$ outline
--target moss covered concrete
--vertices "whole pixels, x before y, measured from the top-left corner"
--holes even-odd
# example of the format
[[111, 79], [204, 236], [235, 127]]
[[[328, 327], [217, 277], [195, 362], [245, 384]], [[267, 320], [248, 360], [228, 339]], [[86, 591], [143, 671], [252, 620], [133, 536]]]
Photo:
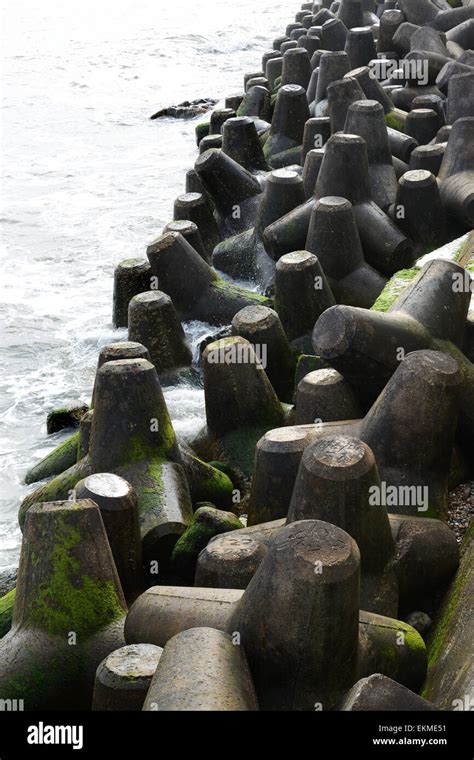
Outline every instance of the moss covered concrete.
[[13, 609], [16, 595], [16, 588], [14, 588], [0, 599], [0, 638], [4, 636], [11, 628], [12, 622]]
[[65, 500], [69, 499], [74, 488], [80, 480], [90, 474], [90, 466], [86, 457], [47, 483], [41, 486], [25, 497], [20, 506], [19, 513], [19, 524], [22, 529], [28, 509], [35, 503], [51, 502]]
[[399, 131], [403, 133], [405, 132], [405, 128], [404, 121], [397, 114], [396, 110], [394, 110], [385, 115], [385, 121], [387, 126], [395, 130]]
[[272, 300], [262, 295], [239, 286], [219, 278], [218, 278], [210, 283], [210, 287], [228, 297], [241, 298], [245, 299], [251, 305], [255, 304], [262, 305], [272, 308], [273, 304]]
[[428, 675], [421, 695], [435, 704], [441, 709], [452, 711], [455, 707], [455, 700], [460, 700], [462, 704], [465, 697], [472, 698], [474, 650], [472, 631], [474, 623], [473, 603], [474, 573], [474, 519], [465, 535], [461, 549], [461, 562], [457, 573], [448, 591], [435, 623], [432, 635], [428, 643]]
[[60, 444], [52, 451], [31, 468], [28, 471], [25, 476], [25, 483], [30, 484], [52, 477], [61, 473], [76, 463], [78, 458], [78, 451], [80, 439], [79, 430]]
[[[55, 544], [50, 556], [49, 572], [38, 587], [38, 592], [24, 611], [23, 626], [37, 627], [52, 635], [63, 636], [73, 630], [81, 641], [124, 615], [125, 611], [118, 596], [113, 582], [95, 579], [84, 573], [79, 561], [75, 556], [75, 551], [81, 546], [81, 533], [69, 523], [67, 516], [60, 516], [56, 522]], [[32, 554], [32, 565], [36, 563]]]
[[388, 311], [392, 305], [418, 274], [419, 270], [415, 268], [406, 269], [398, 271], [387, 283], [383, 290], [371, 308], [372, 310], [384, 312]]
[[176, 543], [171, 558], [173, 569], [185, 579], [192, 582], [199, 553], [205, 548], [211, 539], [215, 536], [238, 529], [243, 527], [241, 522], [233, 513], [219, 510], [211, 505], [207, 505], [196, 510], [191, 523]]

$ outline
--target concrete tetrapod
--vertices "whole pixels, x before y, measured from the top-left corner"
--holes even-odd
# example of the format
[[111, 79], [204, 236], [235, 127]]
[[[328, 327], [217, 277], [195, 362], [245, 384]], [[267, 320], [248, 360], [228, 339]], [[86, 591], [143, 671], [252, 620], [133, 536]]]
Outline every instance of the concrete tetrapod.
[[461, 551], [462, 556], [459, 569], [450, 587], [436, 620], [428, 650], [428, 675], [422, 694], [442, 710], [472, 710], [474, 696], [473, 642], [472, 638], [473, 616], [472, 590], [473, 586], [474, 525], [471, 520], [471, 525], [463, 540]]
[[370, 186], [367, 147], [364, 139], [357, 135], [337, 133], [330, 138], [326, 146], [313, 197], [268, 227], [264, 234], [264, 241], [267, 252], [275, 259], [290, 251], [304, 247], [315, 200], [327, 196], [339, 196], [348, 199], [353, 205], [353, 209], [366, 260], [379, 271], [389, 275], [411, 264], [413, 259], [412, 244], [372, 199]]
[[305, 520], [288, 525], [272, 540], [265, 557], [237, 606], [230, 622], [230, 630], [240, 633], [240, 641], [247, 655], [261, 709], [277, 710], [312, 710], [318, 702], [328, 710], [338, 701], [345, 684], [354, 683], [357, 664], [358, 619], [359, 609], [359, 552], [354, 541], [341, 529], [319, 521]]
[[144, 562], [161, 561], [165, 566], [175, 542], [191, 519], [192, 512], [189, 488], [183, 467], [181, 455], [154, 366], [144, 358], [106, 362], [98, 371], [94, 409], [88, 455], [77, 464], [24, 499], [20, 508], [20, 524], [24, 519], [26, 512], [35, 501], [48, 501], [52, 498], [67, 498], [78, 481], [92, 473], [114, 473], [123, 477], [137, 491]]
[[164, 649], [145, 700], [143, 711], [256, 711], [258, 706], [252, 679], [243, 649], [239, 646], [235, 646], [229, 634], [208, 627], [196, 627], [181, 632], [169, 640]]
[[307, 152], [304, 164], [302, 175], [305, 199], [310, 199], [314, 193], [314, 189], [316, 185], [317, 179], [324, 155], [324, 148], [319, 149], [314, 149]]
[[153, 676], [163, 651], [161, 647], [148, 644], [139, 644], [122, 647], [112, 652], [100, 663], [96, 673], [92, 705], [92, 709], [96, 711], [141, 711]]
[[[24, 479], [25, 483], [29, 484], [58, 475], [74, 465], [87, 454], [93, 408], [81, 419], [79, 432], [74, 434], [59, 445], [31, 468], [27, 472]], [[148, 349], [137, 343], [124, 341], [103, 346], [99, 353], [97, 370], [107, 361], [134, 358], [150, 359]], [[94, 406], [95, 384], [92, 394], [91, 408]]]
[[360, 405], [353, 390], [347, 381], [334, 369], [322, 369], [310, 372], [304, 376], [299, 383], [295, 394], [294, 423], [299, 425], [340, 420], [360, 419], [362, 413]]
[[[457, 362], [451, 357], [439, 352], [425, 350], [411, 352], [400, 365], [363, 420], [357, 421], [329, 422], [284, 428], [285, 436], [303, 436], [307, 443], [329, 435], [346, 435], [361, 439], [373, 450], [381, 480], [382, 489], [376, 498], [392, 512], [429, 517], [446, 517], [447, 491], [457, 418], [462, 378]], [[270, 487], [267, 508], [271, 502], [272, 491]], [[405, 421], [410, 412], [410, 425]]]
[[193, 442], [193, 447], [209, 461], [215, 459], [229, 463], [247, 478], [251, 477], [255, 444], [265, 431], [282, 423], [284, 418], [283, 409], [252, 345], [242, 337], [234, 336], [208, 344], [202, 356], [206, 411], [206, 426]]
[[114, 272], [113, 315], [113, 323], [115, 327], [127, 327], [128, 323], [128, 307], [131, 300], [134, 296], [150, 289], [151, 283], [151, 270], [148, 261], [144, 258], [135, 258], [122, 261], [116, 268]]
[[245, 589], [248, 585], [257, 570], [267, 551], [266, 545], [247, 536], [241, 536], [233, 531], [231, 536], [224, 535], [213, 538], [199, 554], [196, 569], [194, 585], [199, 588]]
[[275, 309], [279, 316], [287, 337], [291, 341], [307, 336], [310, 332], [314, 323], [323, 312], [335, 303], [334, 297], [318, 258], [313, 254], [305, 250], [299, 250], [282, 256], [278, 261], [276, 266], [275, 289]]
[[453, 261], [433, 260], [426, 264], [417, 276], [385, 313], [346, 306], [336, 306], [322, 314], [315, 326], [313, 334], [314, 352], [325, 359], [345, 377], [370, 401], [380, 392], [408, 352], [429, 348], [452, 356], [460, 366], [463, 376], [460, 415], [460, 433], [467, 446], [474, 436], [474, 371], [472, 365], [462, 352], [463, 339], [471, 294], [471, 282], [469, 273]]
[[177, 542], [171, 556], [172, 570], [182, 579], [191, 585], [194, 578], [198, 555], [215, 536], [242, 528], [242, 524], [235, 514], [218, 509], [209, 504], [199, 506], [194, 513], [191, 522]]
[[181, 320], [195, 319], [208, 322], [212, 324], [228, 324], [240, 309], [253, 304], [260, 304], [271, 306], [271, 301], [257, 294], [223, 280], [217, 274], [199, 255], [179, 233], [165, 233], [148, 246], [147, 251], [153, 273], [158, 277], [161, 290], [170, 296]]
[[385, 211], [395, 200], [397, 189], [397, 184], [387, 132], [382, 105], [376, 101], [366, 99], [355, 102], [349, 106], [344, 129], [346, 133], [359, 135], [366, 141], [369, 166], [369, 177], [371, 196], [377, 205]]
[[417, 712], [436, 711], [436, 707], [405, 687], [381, 674], [377, 673], [358, 681], [344, 697], [337, 710], [346, 711], [392, 711], [401, 712], [412, 711]]
[[282, 401], [291, 402], [294, 386], [295, 362], [294, 356], [278, 315], [275, 311], [264, 306], [249, 306], [237, 313], [232, 321], [232, 334], [246, 339], [254, 346], [254, 350], [260, 353], [262, 366], [278, 396]]
[[323, 23], [321, 33], [321, 48], [326, 51], [343, 51], [346, 41], [348, 33], [347, 27], [345, 25], [340, 19], [334, 18], [330, 18]]
[[318, 78], [314, 104], [314, 116], [319, 117], [329, 116], [328, 88], [330, 84], [343, 78], [346, 73], [350, 70], [350, 63], [347, 54], [341, 50], [323, 52], [320, 57]]
[[225, 122], [222, 133], [223, 137], [222, 151], [248, 171], [253, 172], [260, 170], [264, 171], [268, 169], [255, 125], [252, 119], [246, 116], [232, 118]]
[[[391, 121], [395, 117], [394, 105], [389, 93], [384, 89], [376, 77], [373, 76], [369, 66], [364, 66], [352, 69], [345, 74], [345, 78], [356, 78], [367, 99], [378, 101], [382, 105], [387, 118]], [[395, 118], [396, 124], [399, 121]]]
[[374, 36], [371, 28], [366, 26], [360, 27], [353, 27], [348, 33], [344, 49], [349, 58], [350, 64], [353, 69], [368, 65], [371, 60], [377, 58], [376, 46]]
[[288, 513], [287, 524], [306, 519], [326, 521], [346, 530], [357, 543], [361, 554], [361, 609], [396, 618], [398, 608], [398, 590], [394, 562], [395, 548], [385, 505], [371, 499], [371, 492], [380, 491], [380, 481], [373, 453], [367, 445], [358, 439], [342, 436], [322, 437], [305, 449], [301, 461]]
[[474, 117], [458, 119], [454, 124], [451, 131], [443, 160], [438, 175], [440, 187], [441, 198], [447, 212], [470, 228], [474, 227]]
[[[188, 484], [183, 469], [181, 456], [155, 368], [145, 360], [130, 360], [106, 363], [99, 371], [89, 453], [89, 460], [93, 472], [115, 472], [125, 478], [137, 491], [144, 562], [154, 560], [166, 562], [177, 539], [191, 519], [192, 511]], [[114, 412], [120, 410], [119, 416]]]
[[452, 125], [459, 119], [465, 117], [472, 117], [474, 114], [474, 70], [450, 77], [448, 85], [448, 102], [447, 123]]
[[335, 196], [327, 196], [317, 201], [312, 210], [305, 248], [318, 257], [332, 291], [337, 302], [366, 308], [370, 308], [385, 287], [386, 279], [378, 272], [365, 262], [360, 238], [353, 211], [352, 205], [347, 199]]
[[294, 84], [303, 87], [306, 91], [312, 73], [309, 52], [303, 47], [298, 47], [288, 50], [284, 53], [283, 58], [282, 78], [281, 80], [282, 86]]
[[[202, 257], [202, 252], [198, 249], [199, 255], [207, 261], [210, 260], [214, 247], [221, 241], [222, 237], [213, 214], [214, 204], [210, 195], [196, 171], [192, 169], [192, 174], [188, 173], [186, 184], [200, 189], [189, 190], [175, 199], [173, 214], [174, 221], [191, 221], [197, 226], [206, 256]], [[186, 238], [191, 245], [190, 238]]]
[[399, 179], [395, 202], [389, 213], [398, 225], [413, 242], [415, 253], [420, 256], [424, 250], [441, 245], [446, 238], [446, 217], [438, 185], [435, 176], [428, 171], [419, 169], [405, 172]]
[[216, 246], [213, 253], [213, 262], [217, 269], [239, 279], [254, 280], [264, 290], [272, 285], [275, 274], [275, 264], [265, 250], [262, 238], [265, 228], [303, 202], [304, 198], [303, 180], [298, 173], [290, 168], [285, 168], [272, 171], [267, 177], [264, 191], [255, 222], [255, 226], [238, 235], [228, 238]]
[[310, 118], [310, 114], [305, 90], [299, 84], [286, 84], [279, 88], [269, 134], [264, 146], [264, 154], [271, 166], [275, 156], [294, 149], [298, 149], [302, 145], [305, 122]]
[[186, 340], [184, 331], [171, 298], [166, 294], [156, 289], [136, 296], [129, 303], [129, 340], [145, 345], [150, 354], [150, 360], [154, 365], [159, 375], [170, 375], [178, 370], [191, 365], [192, 359], [192, 352]]
[[119, 476], [109, 473], [99, 473], [89, 476], [75, 485], [75, 499], [80, 500], [88, 499], [99, 507], [123, 591], [127, 602], [131, 603], [143, 589], [141, 539], [140, 534], [137, 495], [129, 483]]
[[353, 103], [364, 100], [366, 97], [357, 80], [349, 77], [333, 81], [328, 87], [327, 91], [331, 128], [332, 135], [339, 131], [344, 131], [348, 110]]
[[71, 501], [36, 504], [29, 510], [25, 524], [13, 617], [12, 630], [0, 641], [0, 692], [4, 698], [24, 700], [25, 710], [65, 709], [77, 710], [90, 708], [95, 670], [102, 659], [113, 650], [123, 645], [123, 627], [126, 605], [99, 509], [91, 500]]
[[180, 233], [187, 241], [199, 254], [207, 263], [210, 263], [210, 258], [204, 246], [198, 226], [193, 221], [182, 219], [178, 219], [168, 223], [163, 227], [162, 234], [169, 232], [173, 232]]
[[205, 188], [212, 198], [215, 208], [215, 215], [222, 238], [237, 234], [252, 227], [261, 199], [262, 187], [257, 178], [222, 151], [214, 148], [203, 152], [195, 162], [195, 169]]
[[272, 430], [267, 433], [258, 441], [255, 451], [255, 464], [253, 472], [248, 510], [248, 526], [256, 526], [281, 518], [286, 518], [302, 455], [310, 439], [309, 433], [303, 427], [289, 427]]

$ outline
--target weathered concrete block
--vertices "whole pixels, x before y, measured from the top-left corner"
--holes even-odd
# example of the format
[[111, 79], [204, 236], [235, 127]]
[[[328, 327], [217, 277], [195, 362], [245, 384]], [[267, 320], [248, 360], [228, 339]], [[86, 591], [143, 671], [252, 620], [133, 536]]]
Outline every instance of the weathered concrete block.
[[92, 705], [92, 709], [96, 711], [142, 711], [144, 701], [164, 649], [148, 644], [126, 645], [112, 652], [102, 661], [97, 669], [95, 680]]
[[253, 711], [258, 709], [257, 701], [245, 655], [241, 647], [234, 645], [230, 636], [223, 632], [207, 627], [195, 627], [174, 636], [166, 645], [153, 678], [143, 707], [144, 711]]

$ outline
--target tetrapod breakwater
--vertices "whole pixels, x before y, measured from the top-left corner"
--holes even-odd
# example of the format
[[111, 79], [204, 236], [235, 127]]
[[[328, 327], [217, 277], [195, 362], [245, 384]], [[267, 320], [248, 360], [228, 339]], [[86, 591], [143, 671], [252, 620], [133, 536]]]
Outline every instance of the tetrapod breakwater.
[[[113, 324], [128, 329], [128, 340], [101, 348], [89, 407], [58, 409], [49, 416], [48, 430], [77, 427], [66, 441], [27, 472], [27, 483], [39, 483], [18, 508], [23, 541], [16, 585], [1, 600], [0, 699], [23, 701], [26, 710], [218, 710], [425, 711], [470, 709], [474, 695], [471, 630], [473, 543], [468, 492], [454, 531], [452, 491], [469, 488], [474, 474], [474, 327], [470, 310], [474, 249], [474, 4], [439, 0], [326, 0], [302, 5], [282, 35], [243, 78], [243, 92], [231, 95], [196, 126], [197, 156], [174, 203], [174, 217], [142, 253], [119, 263], [114, 274]], [[203, 383], [206, 423], [191, 441], [176, 436], [161, 389], [191, 381]], [[194, 357], [181, 324], [189, 319], [207, 322], [213, 330]]]

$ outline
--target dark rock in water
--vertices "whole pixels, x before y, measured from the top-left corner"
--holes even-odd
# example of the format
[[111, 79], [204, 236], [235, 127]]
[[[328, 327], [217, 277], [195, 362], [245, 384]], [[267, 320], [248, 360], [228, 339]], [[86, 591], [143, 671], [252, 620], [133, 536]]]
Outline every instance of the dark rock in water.
[[47, 433], [51, 434], [67, 428], [75, 428], [79, 427], [80, 420], [82, 416], [87, 413], [89, 409], [88, 405], [78, 402], [73, 402], [60, 408], [55, 409], [48, 413], [47, 420]]
[[217, 99], [207, 98], [190, 101], [184, 101], [176, 106], [172, 106], [161, 109], [151, 116], [150, 119], [153, 120], [166, 117], [181, 119], [189, 119], [208, 111], [218, 102]]

